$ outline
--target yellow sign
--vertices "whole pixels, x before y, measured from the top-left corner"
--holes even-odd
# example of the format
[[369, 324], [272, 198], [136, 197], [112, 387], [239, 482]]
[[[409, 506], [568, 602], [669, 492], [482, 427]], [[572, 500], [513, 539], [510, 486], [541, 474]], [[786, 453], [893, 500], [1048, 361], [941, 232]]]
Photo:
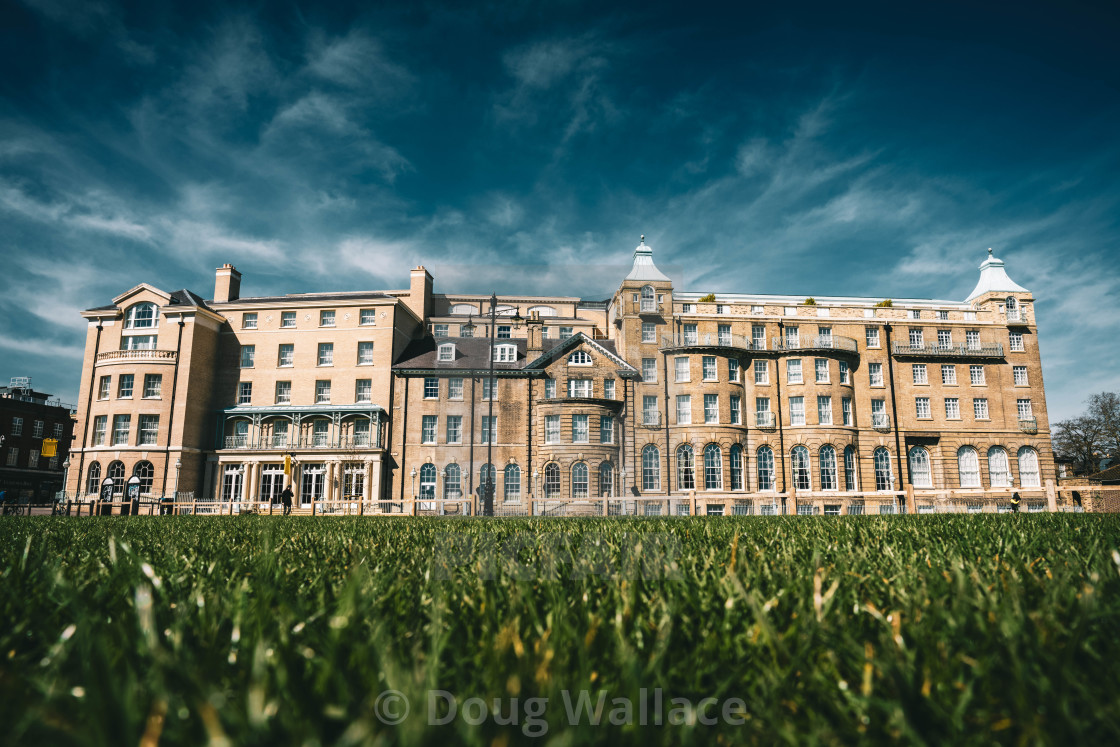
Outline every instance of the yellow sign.
[[41, 456], [46, 458], [55, 457], [57, 454], [57, 450], [58, 440], [51, 438], [45, 438], [42, 443]]
[[284, 460], [284, 474], [290, 477], [291, 471], [291, 455], [285, 455]]

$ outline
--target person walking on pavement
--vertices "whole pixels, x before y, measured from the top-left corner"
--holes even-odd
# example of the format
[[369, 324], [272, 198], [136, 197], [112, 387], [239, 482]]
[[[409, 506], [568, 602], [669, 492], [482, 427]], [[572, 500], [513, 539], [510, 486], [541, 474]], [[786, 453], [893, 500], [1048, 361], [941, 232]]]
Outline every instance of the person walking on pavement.
[[280, 495], [283, 508], [283, 515], [288, 515], [292, 513], [293, 497], [293, 493], [289, 484]]

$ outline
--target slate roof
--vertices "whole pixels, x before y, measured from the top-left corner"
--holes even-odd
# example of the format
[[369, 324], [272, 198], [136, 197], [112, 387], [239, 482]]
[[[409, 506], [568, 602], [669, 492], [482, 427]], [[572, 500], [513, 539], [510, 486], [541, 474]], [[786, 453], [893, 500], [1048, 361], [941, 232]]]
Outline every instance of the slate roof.
[[[488, 371], [490, 363], [489, 358], [490, 342], [488, 338], [436, 337], [426, 337], [409, 344], [393, 366], [394, 370], [459, 371]], [[517, 349], [517, 361], [506, 363], [494, 362], [494, 373], [520, 372], [540, 358], [529, 359], [527, 355], [527, 339], [497, 339], [494, 344], [513, 344]], [[457, 346], [455, 360], [448, 362], [437, 362], [438, 344], [453, 343]], [[574, 339], [585, 336], [578, 334], [565, 340], [542, 340], [542, 356], [547, 356], [553, 349], [570, 342]], [[618, 358], [613, 341], [593, 341], [614, 357]]]
[[1086, 476], [1088, 480], [1099, 482], [1103, 484], [1111, 484], [1120, 483], [1120, 464], [1115, 464], [1100, 472]]
[[[377, 291], [362, 291], [364, 292], [322, 293], [312, 293], [290, 294], [279, 296], [251, 297], [241, 297], [227, 303], [234, 304], [279, 303], [305, 301], [345, 301], [379, 299], [389, 299], [394, 297], [383, 292]], [[206, 303], [213, 303], [212, 299]]]

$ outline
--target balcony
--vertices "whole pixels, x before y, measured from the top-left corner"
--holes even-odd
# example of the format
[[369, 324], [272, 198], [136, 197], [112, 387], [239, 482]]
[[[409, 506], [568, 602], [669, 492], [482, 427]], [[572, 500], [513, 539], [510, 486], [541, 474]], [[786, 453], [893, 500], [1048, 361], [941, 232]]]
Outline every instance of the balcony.
[[664, 304], [655, 300], [647, 299], [636, 302], [631, 302], [630, 307], [630, 313], [644, 315], [661, 315], [664, 311]]
[[890, 431], [890, 418], [888, 414], [884, 413], [872, 413], [872, 429], [879, 431]]
[[372, 440], [370, 434], [362, 434], [334, 438], [324, 434], [313, 435], [300, 439], [281, 436], [264, 437], [257, 441], [249, 436], [226, 436], [223, 441], [225, 449], [276, 450], [281, 451], [299, 449], [357, 449], [380, 448], [372, 444]]
[[756, 413], [756, 427], [762, 429], [774, 429], [776, 426], [776, 420], [773, 412], [767, 411]]
[[167, 363], [174, 363], [178, 357], [176, 351], [168, 350], [144, 349], [135, 349], [131, 350], [123, 350], [111, 351], [97, 354], [96, 364], [118, 363], [122, 362], [139, 361]]
[[1025, 418], [1020, 417], [1018, 421], [1020, 431], [1029, 434], [1036, 434], [1038, 431], [1037, 419], [1033, 417]]
[[660, 427], [662, 424], [661, 415], [660, 411], [643, 411], [641, 425], [642, 427], [653, 428]]
[[1009, 323], [1017, 323], [1024, 324], [1029, 322], [1026, 312], [1021, 309], [1014, 309], [1010, 310], [1006, 310], [1003, 316], [1005, 321]]
[[985, 358], [996, 359], [1005, 357], [1002, 343], [978, 344], [924, 344], [918, 345], [903, 343], [892, 343], [892, 353], [898, 357], [929, 358]]
[[837, 335], [818, 335], [793, 338], [772, 338], [773, 349], [779, 351], [836, 351], [854, 354], [858, 352], [858, 345], [855, 339]]
[[660, 349], [699, 348], [717, 348], [750, 349], [751, 340], [741, 335], [710, 333], [700, 334], [680, 333], [678, 334], [662, 334], [661, 339]]

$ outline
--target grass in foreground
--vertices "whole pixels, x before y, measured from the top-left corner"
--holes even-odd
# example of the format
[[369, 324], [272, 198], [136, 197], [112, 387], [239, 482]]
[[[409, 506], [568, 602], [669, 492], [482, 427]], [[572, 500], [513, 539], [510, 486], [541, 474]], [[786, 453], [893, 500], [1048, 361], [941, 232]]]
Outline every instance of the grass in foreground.
[[[235, 744], [523, 743], [536, 734], [555, 744], [833, 743], [900, 741], [915, 743], [1119, 743], [1120, 731], [1120, 515], [1035, 515], [831, 518], [796, 517], [645, 520], [486, 520], [211, 517], [0, 520], [0, 718], [7, 744], [195, 744], [227, 738]], [[742, 699], [731, 715], [744, 723], [653, 727], [608, 724], [613, 698], [629, 699], [637, 723], [643, 688], [691, 701]], [[470, 696], [521, 705], [519, 724], [468, 723], [461, 709]], [[580, 690], [609, 692], [599, 726], [586, 714], [571, 726], [565, 700], [576, 701]], [[445, 726], [429, 726], [429, 693], [438, 689], [456, 700], [460, 713]], [[396, 726], [384, 722], [401, 711], [378, 696], [392, 688], [409, 700], [411, 714]], [[533, 720], [525, 712], [528, 698], [548, 698], [547, 708]]]

